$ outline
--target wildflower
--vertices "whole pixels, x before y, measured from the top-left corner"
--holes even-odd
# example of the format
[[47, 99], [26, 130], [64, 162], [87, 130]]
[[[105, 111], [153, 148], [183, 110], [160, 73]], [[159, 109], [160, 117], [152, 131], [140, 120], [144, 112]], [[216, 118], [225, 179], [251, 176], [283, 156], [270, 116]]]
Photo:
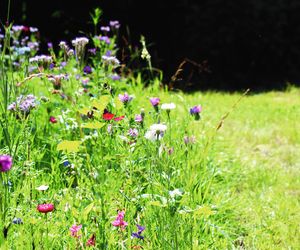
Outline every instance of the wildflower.
[[80, 238], [81, 236], [82, 235], [78, 235], [78, 231], [82, 228], [82, 225], [78, 225], [78, 227], [75, 223], [74, 225], [71, 225], [73, 226], [69, 229], [72, 237], [76, 238]]
[[111, 79], [115, 81], [122, 79], [121, 78], [119, 75], [115, 74], [111, 76]]
[[108, 26], [104, 26], [100, 27], [100, 30], [105, 32], [109, 32], [110, 31], [110, 27]]
[[196, 141], [196, 137], [194, 136], [189, 136], [191, 137], [187, 136], [184, 136], [184, 142], [186, 145], [190, 144], [194, 144]]
[[85, 37], [80, 37], [78, 38], [77, 38], [73, 40], [72, 39], [72, 44], [75, 48], [76, 56], [77, 60], [82, 60], [84, 56], [84, 54], [85, 48], [89, 41], [89, 39]]
[[92, 68], [90, 66], [86, 65], [83, 70], [85, 74], [91, 74], [92, 72]]
[[176, 105], [173, 103], [166, 103], [161, 105], [161, 109], [164, 110], [168, 111], [172, 110], [176, 108]]
[[107, 132], [110, 134], [112, 134], [113, 130], [113, 128], [112, 124], [109, 124], [107, 127]]
[[130, 97], [126, 91], [122, 96], [122, 94], [118, 94], [120, 95], [118, 96], [120, 101], [125, 104], [129, 103], [133, 98], [131, 95]]
[[141, 114], [137, 114], [135, 117], [135, 122], [139, 123], [143, 122], [143, 118]]
[[159, 105], [160, 101], [160, 99], [156, 97], [152, 97], [151, 99], [150, 97], [150, 101], [153, 107], [157, 107]]
[[86, 244], [86, 246], [95, 246], [95, 243], [96, 237], [94, 233], [88, 240]]
[[109, 37], [105, 36], [100, 36], [99, 39], [100, 41], [104, 41], [105, 43], [109, 45], [110, 44], [110, 40]]
[[130, 128], [128, 132], [128, 134], [132, 137], [137, 137], [138, 135], [139, 134], [137, 129], [135, 128]]
[[0, 155], [0, 172], [6, 172], [10, 170], [12, 166], [12, 159], [10, 155]]
[[38, 28], [34, 27], [29, 27], [29, 29], [31, 33], [35, 33], [38, 32]]
[[114, 118], [115, 121], [120, 121], [124, 119], [125, 117], [126, 116], [122, 116]]
[[142, 233], [145, 229], [145, 227], [137, 224], [136, 227], [137, 225], [138, 231], [139, 232], [134, 232], [131, 234], [132, 238], [136, 238], [144, 240], [143, 239], [145, 238], [141, 235]]
[[88, 52], [93, 55], [96, 55], [97, 48], [90, 48], [92, 49], [88, 49]]
[[104, 113], [102, 117], [103, 117], [103, 119], [108, 121], [113, 119], [115, 115], [108, 112], [109, 113]]
[[23, 222], [21, 218], [14, 218], [12, 221], [13, 224], [17, 224], [18, 225], [23, 224]]
[[60, 74], [56, 75], [49, 75], [48, 78], [53, 84], [54, 89], [60, 89], [61, 87], [61, 80], [66, 78], [66, 75]]
[[167, 128], [167, 126], [163, 124], [155, 124], [151, 125], [149, 130], [146, 132], [145, 137], [146, 138], [152, 141], [156, 140], [160, 140], [164, 135], [165, 132]]
[[112, 222], [112, 225], [116, 227], [120, 227], [122, 230], [126, 228], [125, 227], [129, 224], [128, 223], [124, 221], [125, 212], [123, 211], [119, 211], [117, 216], [115, 220], [115, 221]]
[[190, 114], [195, 116], [195, 119], [198, 120], [200, 119], [200, 114], [202, 110], [202, 109], [201, 105], [197, 105], [191, 108], [190, 109]]
[[37, 55], [37, 56], [30, 58], [29, 61], [31, 63], [35, 63], [50, 64], [52, 62], [52, 58], [51, 56], [43, 55]]
[[119, 21], [115, 20], [116, 21], [110, 21], [109, 23], [112, 28], [119, 29], [120, 27], [120, 25]]
[[36, 189], [36, 190], [41, 191], [46, 191], [49, 187], [50, 186], [42, 185], [37, 188]]
[[53, 47], [53, 43], [52, 42], [48, 42], [47, 45], [48, 49], [52, 49]]
[[103, 54], [102, 59], [105, 64], [114, 65], [112, 66], [117, 66], [121, 63], [119, 61], [116, 57], [112, 56], [108, 56], [104, 55]]
[[37, 206], [37, 210], [42, 213], [46, 213], [51, 212], [54, 210], [54, 205], [50, 203], [51, 204], [41, 204]]

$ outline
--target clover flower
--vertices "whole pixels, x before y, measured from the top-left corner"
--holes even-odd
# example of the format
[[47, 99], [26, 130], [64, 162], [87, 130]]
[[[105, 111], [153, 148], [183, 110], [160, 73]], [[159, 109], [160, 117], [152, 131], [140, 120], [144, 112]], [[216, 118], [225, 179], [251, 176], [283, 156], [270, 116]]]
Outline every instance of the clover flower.
[[0, 172], [6, 172], [10, 170], [12, 166], [12, 157], [9, 155], [0, 155]]
[[132, 101], [133, 97], [133, 96], [128, 95], [128, 94], [126, 91], [123, 95], [121, 94], [118, 95], [119, 99], [122, 103], [126, 104]]
[[131, 235], [132, 238], [137, 238], [143, 240], [144, 238], [145, 237], [141, 235], [142, 233], [145, 229], [145, 227], [137, 224], [138, 232], [133, 232]]
[[116, 227], [120, 227], [123, 231], [125, 228], [128, 224], [128, 223], [124, 221], [125, 211], [119, 211], [117, 216], [115, 220], [112, 223], [112, 225]]
[[82, 225], [79, 225], [73, 224], [71, 228], [69, 229], [70, 231], [71, 236], [75, 238], [80, 238], [81, 236], [82, 235], [78, 235], [79, 230], [82, 228]]
[[46, 213], [45, 214], [49, 212], [52, 212], [54, 209], [54, 205], [50, 203], [51, 204], [41, 204], [37, 206], [37, 210], [42, 213]]

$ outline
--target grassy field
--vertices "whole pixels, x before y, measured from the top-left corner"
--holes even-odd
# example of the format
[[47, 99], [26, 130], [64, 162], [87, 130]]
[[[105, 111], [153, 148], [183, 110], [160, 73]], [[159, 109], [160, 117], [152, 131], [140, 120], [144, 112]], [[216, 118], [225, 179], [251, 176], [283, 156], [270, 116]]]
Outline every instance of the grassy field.
[[[0, 172], [0, 249], [7, 249], [246, 249], [299, 249], [300, 140], [298, 119], [300, 114], [300, 89], [290, 87], [287, 91], [254, 94], [250, 91], [247, 95], [207, 92], [189, 94], [163, 89], [158, 76], [152, 78], [147, 89], [141, 73], [127, 74], [121, 62], [116, 58], [115, 36], [103, 39], [102, 35], [89, 38], [78, 38], [72, 41], [74, 50], [61, 42], [58, 52], [49, 46], [49, 55], [36, 57], [33, 44], [36, 38], [36, 29], [31, 29], [31, 47], [22, 47], [29, 41], [20, 37], [25, 27], [16, 26], [11, 33], [8, 29], [1, 47], [0, 81], [1, 87]], [[145, 45], [142, 54], [151, 68]], [[87, 44], [93, 48], [92, 52], [84, 50]], [[15, 46], [10, 46], [11, 38]]]

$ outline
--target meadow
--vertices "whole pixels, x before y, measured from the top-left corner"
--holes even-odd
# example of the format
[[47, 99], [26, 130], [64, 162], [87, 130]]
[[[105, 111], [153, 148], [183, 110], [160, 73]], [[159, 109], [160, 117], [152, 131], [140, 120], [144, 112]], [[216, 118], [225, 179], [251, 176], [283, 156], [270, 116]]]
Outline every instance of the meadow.
[[[38, 28], [19, 25], [5, 27], [0, 36], [1, 48], [0, 82], [1, 86], [0, 148], [1, 192], [0, 249], [242, 249], [299, 249], [300, 241], [299, 237], [300, 139], [298, 118], [300, 114], [300, 89], [291, 86], [284, 92], [252, 93], [228, 93], [206, 92], [184, 93], [178, 90], [169, 90], [161, 84], [161, 76], [153, 71], [145, 40], [141, 40], [140, 55], [149, 67], [139, 71], [126, 70], [126, 65], [116, 56], [118, 49], [116, 45], [119, 23], [113, 21], [97, 29], [95, 34], [75, 38], [71, 41], [63, 41], [58, 45], [48, 43], [48, 55], [39, 55]], [[96, 28], [99, 20], [99, 13], [95, 12], [93, 19]], [[142, 73], [146, 70], [152, 77], [147, 79]]]

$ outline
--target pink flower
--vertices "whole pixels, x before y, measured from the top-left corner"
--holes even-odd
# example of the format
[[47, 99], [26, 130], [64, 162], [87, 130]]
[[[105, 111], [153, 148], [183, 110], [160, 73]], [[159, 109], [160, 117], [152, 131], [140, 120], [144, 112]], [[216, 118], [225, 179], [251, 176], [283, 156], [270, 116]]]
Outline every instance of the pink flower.
[[12, 157], [9, 155], [0, 155], [0, 172], [6, 172], [10, 170], [12, 166]]
[[124, 221], [125, 211], [119, 211], [117, 216], [115, 220], [115, 221], [112, 222], [112, 225], [116, 227], [120, 227], [122, 230], [126, 228], [125, 227], [129, 224], [128, 223]]
[[82, 235], [78, 235], [78, 231], [82, 228], [82, 225], [78, 225], [78, 227], [75, 223], [70, 229], [71, 236], [75, 238], [80, 238], [81, 236]]
[[55, 124], [53, 123], [57, 123], [57, 119], [55, 117], [51, 116], [49, 119], [49, 122]]
[[42, 213], [46, 213], [51, 212], [54, 210], [54, 205], [50, 203], [51, 204], [41, 204], [37, 206], [37, 210]]
[[122, 116], [114, 118], [115, 121], [120, 121], [124, 119], [125, 117], [126, 116]]
[[95, 246], [95, 240], [96, 238], [94, 234], [88, 239], [88, 240], [86, 244], [86, 246]]
[[115, 115], [110, 113], [107, 113], [103, 114], [103, 119], [106, 120], [112, 120], [113, 119]]

